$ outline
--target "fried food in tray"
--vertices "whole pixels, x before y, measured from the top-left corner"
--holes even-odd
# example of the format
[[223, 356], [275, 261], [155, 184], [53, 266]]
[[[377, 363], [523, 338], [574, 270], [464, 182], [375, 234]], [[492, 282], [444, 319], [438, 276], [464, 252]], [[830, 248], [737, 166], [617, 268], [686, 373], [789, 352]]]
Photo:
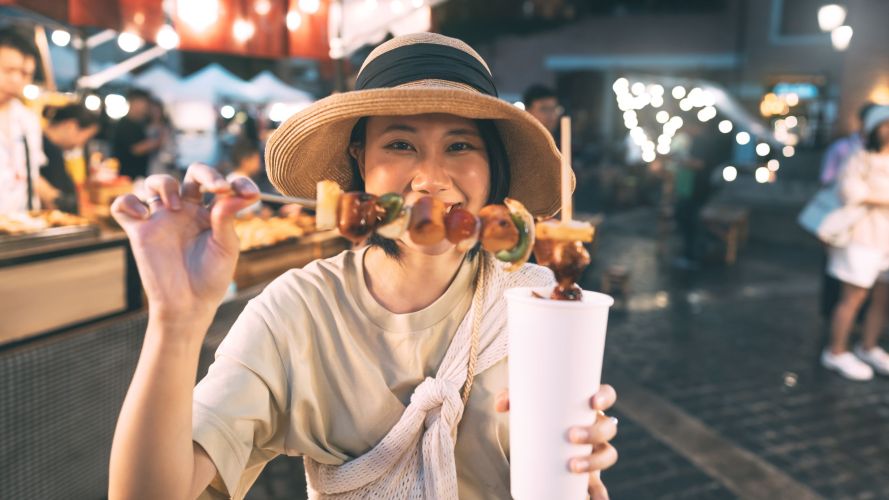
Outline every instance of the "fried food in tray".
[[266, 218], [256, 217], [238, 218], [235, 223], [235, 229], [240, 242], [240, 250], [245, 251], [274, 245], [290, 239], [301, 237], [308, 232], [306, 228], [301, 226], [299, 222], [307, 223], [304, 217], [300, 222], [291, 217], [272, 217]]
[[0, 235], [27, 235], [34, 234], [49, 228], [62, 227], [66, 227], [85, 226], [90, 224], [89, 220], [80, 216], [56, 210], [48, 211], [35, 211], [27, 213], [0, 214]]

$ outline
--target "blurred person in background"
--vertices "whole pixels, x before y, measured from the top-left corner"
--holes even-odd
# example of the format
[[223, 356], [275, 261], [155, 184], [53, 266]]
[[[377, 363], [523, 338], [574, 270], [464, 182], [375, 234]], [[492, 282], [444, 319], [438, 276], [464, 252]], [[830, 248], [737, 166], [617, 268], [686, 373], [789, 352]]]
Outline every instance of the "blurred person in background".
[[[827, 149], [822, 165], [820, 176], [820, 181], [823, 186], [829, 186], [834, 184], [838, 179], [843, 167], [852, 156], [863, 148], [865, 139], [863, 130], [857, 130], [851, 134], [835, 140]], [[867, 102], [859, 108], [858, 114], [859, 122], [859, 127], [863, 124], [868, 111], [876, 105], [871, 102]]]
[[245, 177], [249, 178], [255, 182], [257, 177], [261, 170], [260, 152], [257, 146], [251, 141], [242, 138], [234, 144], [229, 155], [230, 172], [225, 179], [230, 182], [237, 177]]
[[673, 180], [673, 193], [675, 201], [675, 215], [676, 224], [682, 239], [682, 255], [674, 259], [673, 265], [679, 269], [693, 270], [699, 268], [699, 253], [700, 213], [712, 194], [711, 175], [715, 167], [726, 158], [728, 153], [723, 142], [712, 130], [701, 123], [690, 119], [685, 128], [687, 135], [687, 149], [678, 155], [676, 169]]
[[[841, 294], [832, 316], [830, 346], [822, 352], [821, 365], [851, 380], [871, 380], [875, 372], [889, 376], [889, 354], [877, 343], [885, 323], [889, 302], [889, 106], [874, 106], [867, 113], [863, 123], [864, 147], [852, 156], [843, 168], [838, 181], [839, 195], [845, 205], [862, 205], [869, 208], [866, 214], [851, 226], [851, 242], [843, 248], [830, 248], [827, 269], [830, 274], [842, 282]], [[871, 303], [866, 313], [861, 342], [849, 352], [849, 338], [855, 320], [870, 291]]]
[[[231, 183], [238, 178], [247, 178], [256, 183], [261, 172], [260, 152], [256, 144], [247, 138], [242, 137], [233, 145], [229, 154], [229, 163], [231, 171], [226, 176], [226, 181]], [[238, 216], [244, 216], [250, 214], [269, 216], [272, 214], [272, 210], [263, 206], [263, 202], [258, 202], [238, 212]]]
[[100, 127], [100, 116], [90, 111], [81, 103], [57, 107], [46, 107], [43, 113], [47, 121], [43, 134], [43, 148], [47, 161], [40, 173], [54, 189], [54, 195], [48, 202], [49, 207], [72, 213], [79, 213], [76, 187], [65, 166], [64, 152], [83, 147], [96, 135]]
[[[823, 187], [831, 186], [836, 182], [843, 167], [850, 158], [864, 147], [865, 138], [860, 127], [864, 122], [867, 112], [876, 105], [869, 101], [859, 108], [858, 116], [860, 129], [849, 135], [839, 138], [830, 145], [825, 154], [820, 175], [820, 181]], [[830, 318], [840, 296], [841, 282], [829, 274], [826, 269], [823, 273], [820, 305], [822, 316], [826, 319]]]
[[152, 139], [158, 139], [160, 143], [159, 147], [149, 156], [148, 175], [174, 173], [176, 164], [176, 146], [174, 138], [174, 128], [162, 102], [155, 97], [151, 97], [149, 107], [149, 121], [147, 129], [147, 138]]
[[148, 176], [148, 166], [151, 155], [163, 145], [163, 137], [148, 137], [148, 123], [150, 116], [151, 95], [143, 89], [132, 89], [127, 96], [129, 107], [127, 115], [118, 122], [113, 132], [112, 147], [112, 156], [117, 158], [120, 163], [120, 175], [129, 177], [133, 179], [142, 178]]
[[42, 149], [41, 132], [39, 118], [19, 100], [25, 86], [32, 83], [38, 58], [38, 52], [32, 40], [28, 35], [13, 28], [0, 28], [0, 214], [19, 212], [40, 208], [41, 199], [50, 196], [53, 190], [40, 175], [40, 166], [46, 162]]
[[556, 146], [560, 148], [559, 119], [565, 111], [559, 103], [558, 97], [554, 90], [548, 87], [541, 85], [532, 85], [523, 93], [523, 102], [526, 110], [546, 128], [553, 136], [556, 141]]

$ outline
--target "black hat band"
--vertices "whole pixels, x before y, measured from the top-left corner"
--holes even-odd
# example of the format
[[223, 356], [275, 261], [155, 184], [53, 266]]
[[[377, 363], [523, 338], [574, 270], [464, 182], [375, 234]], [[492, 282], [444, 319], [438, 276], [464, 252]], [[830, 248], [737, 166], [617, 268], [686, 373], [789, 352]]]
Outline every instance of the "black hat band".
[[487, 95], [497, 97], [497, 91], [490, 73], [478, 59], [463, 51], [446, 45], [418, 43], [399, 47], [386, 52], [369, 62], [360, 72], [356, 81], [356, 90], [361, 90], [396, 87], [404, 84], [422, 80], [435, 79], [462, 83], [470, 86]]

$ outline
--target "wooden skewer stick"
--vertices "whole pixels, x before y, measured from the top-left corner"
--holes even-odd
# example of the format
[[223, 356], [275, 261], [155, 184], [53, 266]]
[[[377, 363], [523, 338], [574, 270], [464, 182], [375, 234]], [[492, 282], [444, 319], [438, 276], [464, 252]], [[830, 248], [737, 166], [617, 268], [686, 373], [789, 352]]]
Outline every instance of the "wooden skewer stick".
[[561, 119], [561, 219], [563, 224], [570, 222], [573, 216], [572, 209], [571, 176], [571, 120], [569, 116], [563, 116]]
[[[313, 199], [279, 195], [275, 194], [261, 192], [259, 195], [260, 200], [268, 202], [286, 204], [298, 204], [303, 206], [303, 207], [312, 209], [316, 208], [317, 201]], [[215, 191], [201, 187], [201, 193], [222, 194], [221, 192]]]
[[260, 200], [270, 202], [286, 204], [298, 204], [306, 208], [315, 209], [317, 201], [311, 199], [287, 196], [265, 193], [260, 193]]

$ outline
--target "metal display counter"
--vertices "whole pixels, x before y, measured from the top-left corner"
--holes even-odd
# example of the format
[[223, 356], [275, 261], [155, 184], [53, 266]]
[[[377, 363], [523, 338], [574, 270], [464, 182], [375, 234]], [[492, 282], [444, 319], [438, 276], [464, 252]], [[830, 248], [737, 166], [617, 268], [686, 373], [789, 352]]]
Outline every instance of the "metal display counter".
[[36, 335], [48, 333], [139, 308], [138, 277], [129, 257], [128, 242], [123, 232], [100, 233], [96, 227], [52, 228], [35, 235], [7, 237], [0, 244], [0, 339], [0, 344], [24, 339]]

